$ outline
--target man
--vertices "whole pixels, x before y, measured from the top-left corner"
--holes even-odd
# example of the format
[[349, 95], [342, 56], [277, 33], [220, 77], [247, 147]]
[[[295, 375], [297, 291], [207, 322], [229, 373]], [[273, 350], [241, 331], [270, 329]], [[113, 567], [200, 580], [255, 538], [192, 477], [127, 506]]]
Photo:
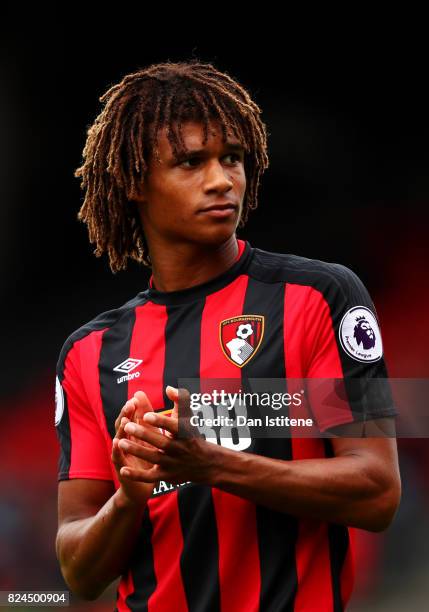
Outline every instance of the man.
[[[275, 378], [287, 392], [287, 379], [342, 379], [347, 389], [343, 409], [333, 411], [314, 400], [310, 408], [320, 430], [395, 414], [390, 404], [367, 394], [365, 400], [352, 394], [351, 381], [386, 377], [377, 322], [368, 293], [354, 274], [342, 266], [258, 250], [235, 235], [257, 203], [258, 180], [268, 164], [265, 127], [259, 116], [260, 110], [239, 84], [207, 63], [158, 64], [125, 77], [100, 99], [107, 105], [88, 132], [83, 165], [76, 172], [87, 192], [79, 217], [86, 222], [98, 256], [107, 251], [112, 271], [125, 268], [128, 256], [153, 267], [149, 287], [120, 308], [102, 314], [72, 334], [64, 344], [57, 366], [57, 431], [61, 445], [57, 553], [65, 580], [75, 593], [93, 600], [119, 575], [117, 610], [265, 611], [294, 610], [343, 610], [352, 588], [352, 559], [348, 526], [378, 531], [387, 528], [399, 503], [400, 487], [395, 442], [388, 438], [296, 438], [287, 434], [276, 439], [207, 433], [205, 437], [182, 437], [178, 430], [179, 379], [199, 379], [203, 391], [209, 379], [237, 380], [249, 390], [249, 379]], [[372, 330], [375, 340], [367, 349], [350, 332], [360, 319]]]

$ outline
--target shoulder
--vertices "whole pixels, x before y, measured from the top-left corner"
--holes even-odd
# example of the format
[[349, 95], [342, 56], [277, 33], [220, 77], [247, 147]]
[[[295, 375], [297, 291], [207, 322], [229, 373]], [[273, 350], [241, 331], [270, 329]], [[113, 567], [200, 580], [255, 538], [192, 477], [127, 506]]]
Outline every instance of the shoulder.
[[107, 329], [110, 329], [122, 321], [124, 317], [130, 316], [134, 311], [136, 307], [145, 304], [147, 299], [142, 293], [138, 295], [119, 307], [101, 313], [71, 333], [66, 339], [62, 346], [57, 363], [57, 373], [63, 371], [66, 358], [75, 345], [79, 342], [88, 338], [95, 332], [100, 332]]
[[266, 283], [281, 282], [314, 288], [324, 294], [340, 294], [348, 298], [365, 290], [362, 281], [350, 268], [338, 263], [327, 262], [295, 255], [271, 252], [256, 248], [249, 268], [249, 275]]

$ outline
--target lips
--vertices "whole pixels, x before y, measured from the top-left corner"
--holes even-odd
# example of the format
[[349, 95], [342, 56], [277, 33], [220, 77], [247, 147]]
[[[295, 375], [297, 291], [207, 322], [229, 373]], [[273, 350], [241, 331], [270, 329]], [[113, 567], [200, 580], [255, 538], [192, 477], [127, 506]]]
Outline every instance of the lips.
[[238, 208], [238, 204], [237, 204], [233, 202], [228, 202], [219, 204], [221, 203], [211, 205], [203, 208], [198, 211], [201, 212], [207, 212], [213, 210], [220, 210], [218, 211], [227, 210], [235, 210]]

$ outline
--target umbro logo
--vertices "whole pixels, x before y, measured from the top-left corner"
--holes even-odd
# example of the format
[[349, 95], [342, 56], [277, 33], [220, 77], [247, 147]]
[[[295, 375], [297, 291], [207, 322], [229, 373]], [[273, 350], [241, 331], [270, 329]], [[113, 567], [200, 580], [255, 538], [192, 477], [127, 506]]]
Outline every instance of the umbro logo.
[[141, 364], [143, 360], [129, 358], [124, 361], [113, 368], [113, 370], [119, 372], [127, 374], [117, 379], [117, 384], [121, 384], [123, 382], [137, 378], [141, 375], [139, 371], [129, 374], [133, 370]]

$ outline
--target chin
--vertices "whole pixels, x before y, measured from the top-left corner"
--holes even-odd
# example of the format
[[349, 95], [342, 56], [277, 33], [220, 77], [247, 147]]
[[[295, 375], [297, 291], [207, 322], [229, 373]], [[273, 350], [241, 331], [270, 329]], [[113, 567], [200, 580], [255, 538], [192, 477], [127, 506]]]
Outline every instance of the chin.
[[203, 231], [194, 234], [194, 239], [197, 239], [198, 243], [203, 243], [209, 245], [219, 245], [224, 243], [230, 239], [234, 235], [236, 231], [236, 224], [227, 223], [229, 224], [224, 223], [224, 224], [207, 228]]

